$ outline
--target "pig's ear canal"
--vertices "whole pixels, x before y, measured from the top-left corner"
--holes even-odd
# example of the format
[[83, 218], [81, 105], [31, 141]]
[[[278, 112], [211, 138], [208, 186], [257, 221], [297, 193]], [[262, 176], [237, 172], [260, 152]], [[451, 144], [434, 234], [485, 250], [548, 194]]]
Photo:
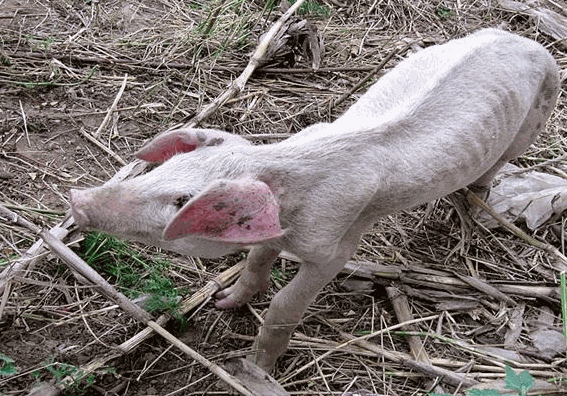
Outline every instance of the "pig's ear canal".
[[222, 143], [224, 139], [216, 135], [220, 134], [214, 131], [188, 128], [175, 130], [158, 136], [148, 143], [136, 153], [137, 158], [150, 162], [156, 162], [161, 163], [166, 161], [176, 154], [190, 152], [201, 146], [207, 146], [218, 145]]
[[196, 137], [187, 130], [177, 130], [158, 136], [148, 143], [136, 153], [137, 158], [150, 162], [164, 162], [173, 156], [179, 153], [193, 151], [197, 146]]
[[169, 240], [190, 236], [220, 242], [244, 244], [253, 244], [275, 239], [283, 235], [279, 220], [279, 207], [269, 187], [263, 182], [252, 180], [221, 180], [213, 183], [181, 209], [169, 223], [163, 233], [164, 239]]

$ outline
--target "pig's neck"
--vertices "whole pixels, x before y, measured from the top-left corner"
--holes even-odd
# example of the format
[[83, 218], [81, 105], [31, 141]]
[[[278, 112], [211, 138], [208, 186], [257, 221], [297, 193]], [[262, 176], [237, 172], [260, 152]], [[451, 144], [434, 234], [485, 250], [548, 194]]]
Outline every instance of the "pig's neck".
[[336, 131], [332, 124], [317, 124], [280, 143], [247, 147], [247, 154], [241, 158], [246, 162], [242, 176], [250, 175], [268, 184], [282, 207], [290, 211], [303, 204], [304, 200], [312, 200], [313, 196], [323, 195], [319, 199], [323, 200], [327, 198], [342, 200], [341, 196], [357, 195], [362, 183], [362, 189], [366, 189], [371, 185], [374, 190], [379, 189], [384, 175], [382, 162], [388, 160], [387, 147], [380, 144], [380, 126], [370, 131]]

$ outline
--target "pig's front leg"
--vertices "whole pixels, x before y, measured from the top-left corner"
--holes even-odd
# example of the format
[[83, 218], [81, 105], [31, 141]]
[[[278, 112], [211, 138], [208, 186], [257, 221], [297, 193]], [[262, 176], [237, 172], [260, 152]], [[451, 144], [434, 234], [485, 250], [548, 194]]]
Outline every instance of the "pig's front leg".
[[230, 287], [219, 292], [214, 296], [220, 299], [215, 304], [217, 308], [227, 309], [228, 308], [235, 308], [246, 304], [256, 293], [265, 291], [268, 288], [270, 271], [273, 263], [281, 251], [265, 246], [256, 246], [251, 249], [247, 259], [246, 265], [235, 284]]

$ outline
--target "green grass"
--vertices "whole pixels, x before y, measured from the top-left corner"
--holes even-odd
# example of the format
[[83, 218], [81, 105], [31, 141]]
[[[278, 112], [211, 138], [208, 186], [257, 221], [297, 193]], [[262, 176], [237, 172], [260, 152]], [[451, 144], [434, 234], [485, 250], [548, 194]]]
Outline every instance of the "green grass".
[[449, 8], [442, 5], [438, 5], [436, 10], [436, 14], [442, 19], [448, 19], [452, 17], [453, 15], [452, 11]]
[[[319, 17], [330, 17], [330, 9], [327, 5], [318, 3], [317, 1], [307, 1], [301, 5], [297, 11], [298, 15], [306, 16]], [[290, 1], [291, 4], [295, 3], [295, 0]]]
[[282, 270], [278, 268], [274, 268], [271, 272], [271, 278], [276, 282], [280, 282], [280, 283], [288, 281], [292, 275], [292, 273], [288, 271], [282, 271]]
[[264, 12], [271, 13], [277, 5], [279, 1], [277, 0], [267, 0], [264, 7]]
[[115, 283], [123, 294], [130, 298], [135, 298], [141, 295], [150, 295], [144, 303], [144, 307], [148, 312], [165, 311], [178, 317], [177, 309], [180, 292], [166, 275], [170, 265], [168, 261], [154, 258], [149, 262], [131, 248], [128, 243], [99, 232], [92, 232], [87, 234], [81, 245], [79, 254], [88, 264], [101, 273], [110, 275]]
[[28, 34], [25, 36], [25, 40], [32, 48], [32, 50], [36, 51], [49, 52], [53, 43], [57, 42], [53, 37], [43, 38], [37, 37], [32, 34]]
[[14, 260], [18, 258], [14, 255], [10, 254], [7, 259], [2, 258], [1, 260], [0, 258], [0, 268], [6, 267], [8, 264], [12, 262], [11, 259], [12, 257]]

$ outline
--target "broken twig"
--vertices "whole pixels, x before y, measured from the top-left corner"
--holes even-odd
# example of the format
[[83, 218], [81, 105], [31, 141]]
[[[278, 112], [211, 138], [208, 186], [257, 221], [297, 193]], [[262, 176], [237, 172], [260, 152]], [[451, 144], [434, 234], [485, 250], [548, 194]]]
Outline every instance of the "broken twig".
[[262, 62], [272, 40], [278, 33], [284, 24], [295, 12], [302, 4], [305, 0], [299, 0], [290, 7], [270, 29], [265, 35], [251, 57], [249, 62], [245, 69], [239, 77], [231, 83], [230, 87], [221, 95], [208, 105], [198, 114], [187, 123], [183, 125], [184, 128], [195, 127], [212, 114], [221, 106], [232, 97], [241, 92], [248, 80], [255, 70]]

